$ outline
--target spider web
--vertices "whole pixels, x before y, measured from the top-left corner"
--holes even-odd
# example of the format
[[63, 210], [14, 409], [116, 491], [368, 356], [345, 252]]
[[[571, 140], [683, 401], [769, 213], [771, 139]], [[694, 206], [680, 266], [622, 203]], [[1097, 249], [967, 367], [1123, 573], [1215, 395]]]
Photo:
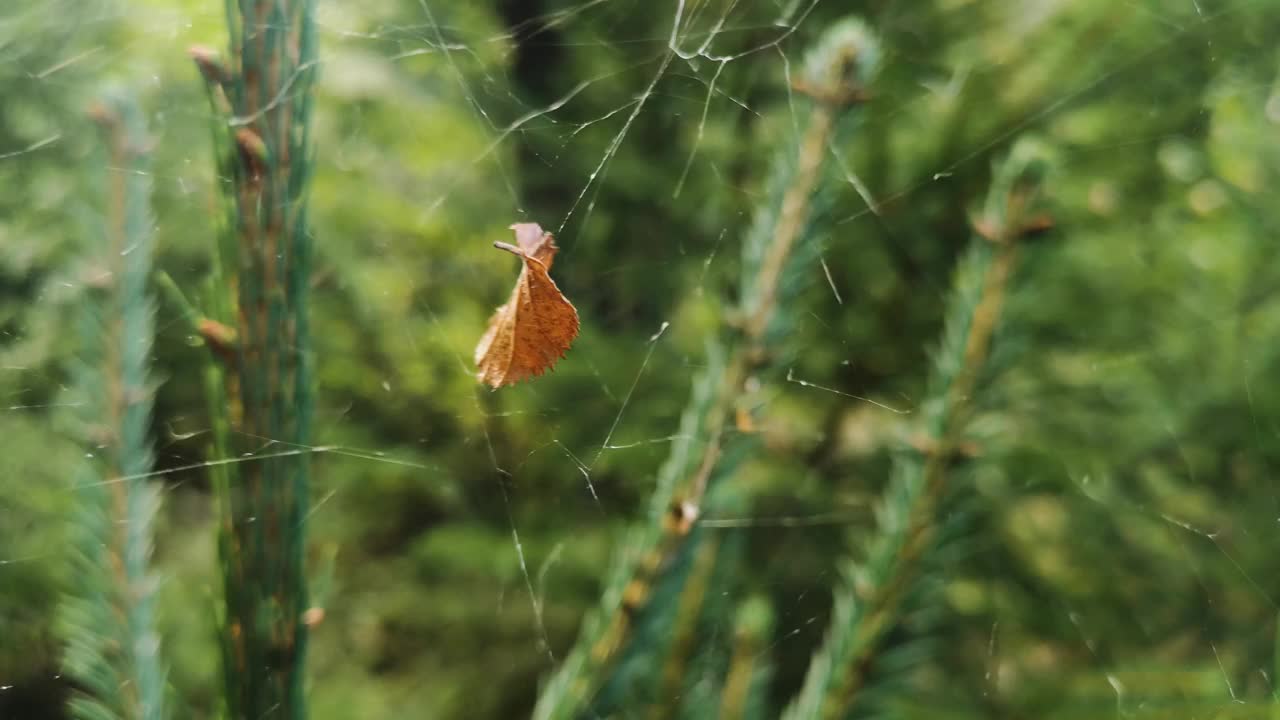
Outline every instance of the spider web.
[[[843, 9], [821, 0], [610, 2], [456, 4], [411, 0], [357, 7], [320, 3], [321, 60], [313, 221], [319, 256], [314, 294], [320, 406], [311, 447], [263, 437], [256, 453], [217, 462], [251, 463], [276, 454], [311, 454], [319, 492], [309, 516], [319, 567], [334, 556], [313, 663], [317, 707], [341, 697], [375, 718], [426, 706], [455, 717], [527, 712], [539, 682], [559, 665], [606, 574], [611, 549], [644, 508], [720, 308], [732, 301], [738, 249], [771, 150], [800, 134], [794, 80], [805, 48]], [[862, 14], [885, 37], [887, 78], [867, 113], [865, 134], [884, 145], [829, 148], [844, 211], [805, 292], [804, 352], [766, 395], [782, 417], [767, 433], [793, 462], [765, 460], [747, 475], [798, 472], [796, 486], [764, 480], [748, 514], [705, 518], [702, 525], [770, 546], [751, 582], [774, 599], [777, 627], [759, 657], [806, 658], [820, 638], [846, 530], [870, 527], [877, 480], [849, 479], [882, 468], [876, 452], [905, 435], [920, 401], [927, 347], [877, 344], [893, 323], [856, 319], [884, 300], [894, 273], [919, 272], [907, 317], [937, 319], [919, 305], [942, 306], [948, 276], [921, 272], [951, 250], [926, 236], [981, 197], [991, 160], [1025, 132], [1051, 137], [1071, 186], [1062, 202], [1090, 238], [1065, 251], [1070, 266], [1009, 312], [1053, 359], [1017, 357], [989, 403], [1004, 409], [978, 419], [979, 430], [997, 436], [1017, 421], [1032, 444], [1064, 432], [1060, 475], [1019, 487], [1007, 510], [1010, 537], [1059, 545], [1070, 512], [1107, 518], [1105, 536], [1137, 544], [1157, 535], [1186, 566], [1159, 570], [1211, 602], [1232, 586], [1246, 618], [1277, 613], [1277, 589], [1247, 547], [1264, 541], [1243, 497], [1278, 504], [1261, 479], [1215, 489], [1212, 512], [1160, 484], [1131, 488], [1106, 469], [1098, 433], [1042, 418], [1062, 392], [1109, 400], [1148, 389], [1151, 400], [1116, 405], [1118, 417], [1155, 419], [1126, 443], [1127, 460], [1168, 453], [1186, 481], [1206, 480], [1203, 431], [1170, 397], [1169, 378], [1196, 378], [1185, 338], [1202, 331], [1221, 349], [1249, 317], [1228, 292], [1172, 301], [1143, 338], [1112, 333], [1105, 362], [1082, 368], [1045, 307], [1070, 303], [1069, 283], [1109, 279], [1105, 246], [1135, 231], [1161, 201], [1133, 185], [1153, 175], [1184, 185], [1191, 213], [1211, 218], [1249, 183], [1243, 159], [1212, 157], [1210, 120], [1159, 118], [1184, 78], [1215, 87], [1203, 113], [1240, 96], [1275, 129], [1274, 68], [1248, 56], [1266, 45], [1243, 28], [1275, 18], [1264, 2], [1121, 3], [1113, 18], [1089, 4], [1037, 3], [868, 3]], [[55, 318], [74, 298], [74, 283], [55, 268], [74, 255], [74, 243], [53, 240], [37, 251], [37, 219], [95, 212], [65, 190], [86, 142], [70, 112], [103, 79], [126, 78], [152, 105], [159, 264], [192, 285], [206, 272], [213, 179], [205, 139], [210, 118], [193, 73], [170, 68], [192, 42], [221, 47], [222, 8], [177, 1], [144, 10], [107, 4], [69, 24], [38, 9], [12, 11], [0, 21], [0, 76], [29, 93], [30, 116], [9, 119], [17, 145], [0, 147], [0, 173], [37, 172], [31, 217], [0, 223], [6, 278], [46, 266], [30, 317], [5, 327], [1, 350], [9, 437], [72, 458], [73, 448], [42, 427], [69, 405], [59, 387], [69, 345]], [[157, 558], [169, 607], [189, 607], [215, 579], [204, 450], [210, 432], [190, 376], [202, 350], [189, 346], [178, 310], [159, 305], [156, 481], [165, 487], [167, 514]], [[585, 319], [582, 336], [554, 374], [494, 393], [475, 384], [470, 352], [515, 275], [510, 259], [490, 247], [515, 221], [542, 223], [563, 249], [553, 274]], [[26, 500], [0, 499], [0, 582], [25, 582], [62, 559], [43, 526], [63, 521], [70, 501], [65, 462], [15, 452], [15, 464], [55, 489]], [[1275, 692], [1265, 652], [1207, 620], [1178, 658], [1205, 661], [1233, 703], [1258, 704]], [[1107, 649], [1105, 612], [1082, 597], [1060, 597], [1047, 612], [1066, 622], [1123, 714], [1153, 692], [1125, 674], [1142, 661]], [[1265, 467], [1273, 428], [1253, 385], [1269, 358], [1260, 341], [1232, 341], [1220, 393], [1254, 428], [1241, 461]], [[1032, 631], [1000, 613], [979, 633], [992, 693], [1038, 676], [1036, 660], [1004, 649], [1034, 646]], [[201, 648], [208, 626], [168, 613], [166, 644]], [[1195, 240], [1186, 251], [1206, 274], [1243, 257]], [[174, 682], [207, 706], [209, 689], [179, 657]], [[4, 623], [29, 629], [47, 621], [15, 595]], [[800, 577], [777, 566], [818, 547], [832, 556]], [[27, 51], [15, 29], [35, 26], [61, 42], [46, 52]], [[31, 678], [0, 662], [0, 697]], [[804, 666], [781, 666], [777, 684], [794, 691]], [[1118, 562], [1096, 573], [1123, 582], [1139, 572]], [[474, 698], [490, 679], [479, 666], [506, 683], [482, 702]], [[1141, 629], [1152, 641], [1174, 621], [1160, 617]], [[970, 117], [939, 138], [939, 117]], [[987, 101], [1014, 109], [986, 116], [971, 109]], [[1075, 42], [1054, 41], [1055, 23], [1073, 28]], [[1062, 563], [1106, 557], [1092, 545]], [[1131, 128], [1110, 121], [1117, 107], [1135, 115]], [[1159, 217], [1166, 235], [1188, 221]], [[793, 461], [825, 452], [826, 466]], [[38, 631], [18, 638], [47, 648]], [[1130, 254], [1156, 253], [1144, 240]]]

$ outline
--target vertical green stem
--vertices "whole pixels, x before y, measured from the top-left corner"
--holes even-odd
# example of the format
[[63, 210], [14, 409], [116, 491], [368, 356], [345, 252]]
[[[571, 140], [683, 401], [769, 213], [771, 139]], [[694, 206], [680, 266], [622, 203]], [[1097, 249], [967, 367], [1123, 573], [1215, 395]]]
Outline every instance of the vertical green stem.
[[146, 135], [141, 113], [132, 101], [114, 96], [94, 108], [93, 116], [105, 130], [109, 150], [103, 246], [89, 249], [82, 312], [82, 351], [75, 375], [87, 451], [80, 477], [76, 524], [76, 586], [65, 605], [63, 630], [69, 644], [63, 661], [67, 672], [85, 692], [71, 700], [70, 711], [77, 718], [115, 717], [159, 720], [164, 717], [165, 678], [154, 621], [155, 579], [149, 574], [152, 523], [160, 498], [148, 479], [154, 462], [149, 437], [153, 390], [148, 375], [154, 328], [154, 310], [148, 288], [153, 239]]
[[221, 508], [219, 541], [224, 577], [225, 616], [222, 631], [226, 705], [235, 718], [305, 718], [304, 688], [308, 598], [304, 567], [306, 509], [308, 501], [309, 459], [306, 453], [286, 452], [308, 445], [312, 404], [310, 354], [306, 313], [311, 254], [306, 195], [311, 156], [309, 133], [312, 83], [316, 66], [312, 0], [227, 0], [231, 54], [224, 65], [210, 50], [191, 51], [208, 85], [211, 104], [223, 123], [215, 129], [215, 151], [231, 178], [226, 227], [218, 257], [220, 287], [214, 290], [231, 301], [211, 302], [217, 316], [200, 327], [219, 365], [207, 375], [216, 431], [213, 453], [218, 458], [260, 456], [250, 461], [219, 467], [215, 479]]

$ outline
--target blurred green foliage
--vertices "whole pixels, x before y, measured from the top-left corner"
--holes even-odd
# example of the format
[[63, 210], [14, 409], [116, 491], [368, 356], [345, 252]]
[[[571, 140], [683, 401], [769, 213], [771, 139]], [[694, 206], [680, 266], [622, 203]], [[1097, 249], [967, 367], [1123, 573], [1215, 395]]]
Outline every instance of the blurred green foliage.
[[[771, 152], [797, 121], [789, 76], [820, 29], [852, 11], [867, 19], [886, 49], [863, 124], [848, 147], [832, 147], [850, 177], [830, 201], [845, 209], [797, 303], [790, 374], [766, 387], [760, 451], [729, 478], [744, 510], [723, 541], [741, 543], [737, 595], [709, 629], [756, 649], [773, 680], [757, 701], [774, 717], [799, 687], [826, 623], [850, 535], [876, 532], [868, 506], [886, 485], [891, 449], [910, 439], [916, 420], [848, 396], [913, 410], [922, 399], [955, 265], [998, 158], [1018, 135], [1032, 131], [1055, 148], [1060, 162], [1049, 192], [1058, 229], [1023, 258], [993, 352], [1000, 376], [981, 388], [970, 433], [982, 452], [963, 479], [972, 494], [968, 552], [945, 569], [934, 642], [895, 708], [902, 717], [1267, 717], [1275, 691], [1279, 585], [1271, 555], [1278, 516], [1280, 390], [1266, 380], [1280, 370], [1280, 208], [1270, 196], [1280, 174], [1280, 6], [1267, 0], [803, 2], [376, 2], [321, 2], [312, 222], [317, 248], [311, 313], [318, 374], [311, 537], [316, 573], [337, 553], [323, 621], [312, 634], [313, 717], [522, 717], [574, 640], [583, 613], [597, 603], [621, 529], [646, 514], [649, 493], [726, 302], [735, 298], [742, 238], [763, 190]], [[100, 217], [86, 192], [91, 133], [83, 111], [108, 79], [142, 92], [152, 133], [158, 264], [196, 298], [208, 271], [218, 209], [206, 103], [186, 46], [223, 46], [222, 2], [54, 0], [0, 7], [0, 415], [0, 717], [63, 717], [52, 609], [62, 587], [77, 449], [62, 424], [75, 248]], [[155, 444], [166, 508], [156, 543], [165, 649], [179, 717], [210, 717], [216, 711], [215, 570], [199, 349], [173, 306], [157, 314]], [[515, 261], [490, 247], [514, 220], [533, 220], [558, 233], [555, 279], [583, 316], [583, 334], [553, 374], [533, 383], [488, 393], [470, 375], [470, 351], [516, 273]]]

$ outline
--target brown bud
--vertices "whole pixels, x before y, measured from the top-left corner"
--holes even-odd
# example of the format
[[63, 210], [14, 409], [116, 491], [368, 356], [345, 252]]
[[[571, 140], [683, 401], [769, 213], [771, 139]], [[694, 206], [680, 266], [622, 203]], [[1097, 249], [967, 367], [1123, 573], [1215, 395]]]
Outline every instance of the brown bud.
[[258, 134], [248, 127], [241, 127], [235, 131], [235, 139], [241, 160], [250, 177], [259, 178], [264, 175], [269, 161], [269, 150], [266, 144]]
[[212, 85], [222, 86], [228, 83], [230, 79], [230, 72], [220, 58], [217, 52], [210, 48], [200, 45], [196, 45], [188, 48], [188, 54], [193, 59], [205, 80]]

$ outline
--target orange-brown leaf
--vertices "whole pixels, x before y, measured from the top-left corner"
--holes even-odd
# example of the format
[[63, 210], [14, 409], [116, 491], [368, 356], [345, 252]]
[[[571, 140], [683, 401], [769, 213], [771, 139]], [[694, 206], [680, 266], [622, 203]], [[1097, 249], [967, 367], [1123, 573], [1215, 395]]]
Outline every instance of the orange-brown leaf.
[[552, 367], [567, 351], [577, 334], [579, 326], [577, 311], [548, 275], [557, 249], [552, 236], [535, 223], [519, 223], [509, 226], [516, 234], [516, 245], [495, 241], [494, 246], [522, 257], [523, 267], [510, 299], [496, 310], [475, 350], [479, 381], [496, 388], [539, 375]]

